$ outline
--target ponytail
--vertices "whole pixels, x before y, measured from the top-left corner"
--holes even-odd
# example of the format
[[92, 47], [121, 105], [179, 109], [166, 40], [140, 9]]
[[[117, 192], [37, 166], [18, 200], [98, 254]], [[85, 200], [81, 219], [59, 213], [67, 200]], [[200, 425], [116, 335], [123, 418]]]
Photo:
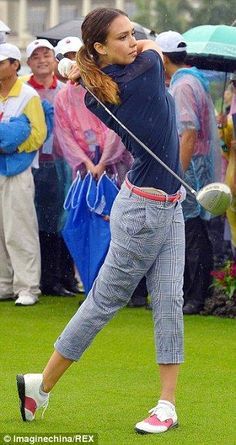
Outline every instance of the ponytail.
[[117, 105], [120, 103], [119, 88], [116, 82], [112, 80], [110, 76], [102, 72], [97, 65], [94, 58], [88, 54], [88, 52], [85, 46], [82, 46], [78, 52], [76, 57], [76, 61], [78, 66], [80, 70], [80, 74], [84, 85], [96, 95], [98, 99], [105, 103], [106, 102]]

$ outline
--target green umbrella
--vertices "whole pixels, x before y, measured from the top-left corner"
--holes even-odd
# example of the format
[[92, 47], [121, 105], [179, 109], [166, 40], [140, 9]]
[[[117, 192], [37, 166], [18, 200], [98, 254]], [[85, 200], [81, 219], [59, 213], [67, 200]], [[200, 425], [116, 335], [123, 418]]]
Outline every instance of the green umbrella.
[[184, 33], [183, 35], [187, 45], [188, 60], [191, 61], [200, 68], [231, 72], [236, 70], [236, 28], [232, 26], [222, 25], [202, 25], [191, 29]]

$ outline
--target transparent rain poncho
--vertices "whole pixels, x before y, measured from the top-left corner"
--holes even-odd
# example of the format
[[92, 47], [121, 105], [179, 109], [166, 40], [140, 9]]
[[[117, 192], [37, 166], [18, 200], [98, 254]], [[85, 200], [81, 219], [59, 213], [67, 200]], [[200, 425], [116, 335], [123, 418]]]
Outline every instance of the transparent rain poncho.
[[58, 154], [64, 157], [72, 168], [74, 177], [78, 170], [83, 172], [84, 168], [84, 163], [88, 158], [93, 161], [95, 154], [95, 147], [99, 147], [101, 156], [100, 161], [105, 163], [107, 172], [111, 171], [116, 177], [119, 186], [124, 179], [126, 173], [129, 169], [132, 163], [132, 157], [126, 149], [118, 135], [108, 128], [93, 114], [86, 108], [84, 101], [86, 91], [83, 87], [68, 82], [65, 87], [58, 94], [55, 101], [55, 128], [56, 142]]
[[[187, 129], [193, 129], [197, 131], [197, 138], [192, 159], [188, 168], [185, 173], [185, 179], [191, 186], [197, 190], [212, 182], [219, 181], [221, 177], [221, 156], [220, 145], [213, 103], [209, 92], [208, 79], [195, 67], [178, 69], [171, 79], [170, 92], [174, 98], [176, 107], [177, 125], [179, 136]], [[188, 193], [187, 197], [183, 205], [185, 219], [194, 218], [200, 214], [204, 219], [209, 219], [209, 216]]]

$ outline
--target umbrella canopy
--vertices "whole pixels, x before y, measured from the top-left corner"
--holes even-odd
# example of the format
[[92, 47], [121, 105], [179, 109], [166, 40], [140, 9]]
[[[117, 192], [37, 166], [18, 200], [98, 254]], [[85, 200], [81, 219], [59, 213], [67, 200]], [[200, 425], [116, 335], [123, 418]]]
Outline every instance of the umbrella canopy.
[[187, 44], [188, 62], [193, 64], [199, 68], [206, 69], [229, 72], [232, 72], [236, 70], [236, 28], [232, 26], [222, 25], [201, 25], [203, 26], [194, 27], [183, 34], [185, 40]]
[[[75, 19], [63, 22], [37, 35], [37, 38], [43, 38], [49, 40], [52, 45], [55, 46], [57, 45], [58, 41], [68, 36], [76, 36], [81, 38], [81, 26], [83, 22], [84, 18], [80, 17]], [[155, 33], [152, 31], [133, 21], [135, 29], [136, 37], [137, 40], [144, 39], [155, 39]]]
[[83, 17], [63, 22], [37, 35], [37, 38], [43, 38], [49, 40], [49, 41], [53, 46], [57, 46], [58, 41], [68, 36], [75, 36], [81, 38], [81, 26], [83, 22]]
[[131, 22], [134, 24], [135, 32], [135, 36], [137, 40], [148, 39], [155, 40], [156, 36], [156, 35], [155, 31], [149, 29], [143, 26], [136, 22]]

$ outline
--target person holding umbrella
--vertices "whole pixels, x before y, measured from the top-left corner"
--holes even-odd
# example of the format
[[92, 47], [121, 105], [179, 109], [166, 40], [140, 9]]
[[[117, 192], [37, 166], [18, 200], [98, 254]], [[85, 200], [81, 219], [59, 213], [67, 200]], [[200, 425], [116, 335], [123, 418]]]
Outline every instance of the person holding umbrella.
[[[179, 181], [148, 154], [119, 126], [110, 117], [91, 95], [87, 93], [85, 100], [88, 108], [120, 136], [125, 146], [134, 155], [134, 162], [113, 206], [111, 214], [111, 243], [105, 261], [87, 298], [61, 334], [55, 344], [55, 350], [42, 374], [32, 374], [18, 375], [17, 380], [23, 420], [33, 421], [37, 409], [48, 404], [50, 391], [73, 362], [78, 360], [97, 334], [119, 310], [127, 304], [133, 291], [142, 277], [146, 275], [149, 292], [152, 298], [156, 346], [161, 385], [161, 391], [159, 400], [146, 419], [136, 424], [135, 428], [138, 433], [162, 433], [178, 425], [175, 403], [175, 396], [179, 367], [183, 360], [183, 315], [182, 310], [183, 298], [182, 293], [185, 243], [184, 238], [184, 223], [181, 204], [184, 194]], [[155, 42], [146, 40], [136, 41], [132, 24], [124, 12], [116, 9], [108, 8], [99, 8], [92, 11], [86, 16], [82, 25], [82, 36], [84, 44], [77, 55], [78, 70], [74, 68], [72, 79], [77, 79], [80, 74], [85, 86], [89, 87], [116, 115], [126, 125], [177, 173], [181, 174], [179, 159], [179, 143], [176, 125], [174, 102], [165, 87], [164, 70], [161, 51]]]
[[[214, 108], [209, 92], [208, 81], [198, 69], [194, 67], [190, 68], [186, 63], [187, 45], [182, 35], [174, 31], [168, 31], [159, 34], [156, 40], [163, 52], [166, 74], [171, 78], [169, 90], [175, 100], [177, 124], [180, 141], [180, 156], [186, 182], [192, 185], [192, 187], [198, 190], [202, 187], [214, 181], [220, 155], [220, 144], [218, 136]], [[209, 295], [209, 287], [211, 283], [211, 270], [213, 270], [213, 250], [208, 231], [207, 221], [211, 217], [198, 203], [191, 194], [188, 193], [183, 206], [185, 221], [186, 249], [184, 283], [184, 314], [190, 315], [199, 313], [203, 308], [205, 300]]]

